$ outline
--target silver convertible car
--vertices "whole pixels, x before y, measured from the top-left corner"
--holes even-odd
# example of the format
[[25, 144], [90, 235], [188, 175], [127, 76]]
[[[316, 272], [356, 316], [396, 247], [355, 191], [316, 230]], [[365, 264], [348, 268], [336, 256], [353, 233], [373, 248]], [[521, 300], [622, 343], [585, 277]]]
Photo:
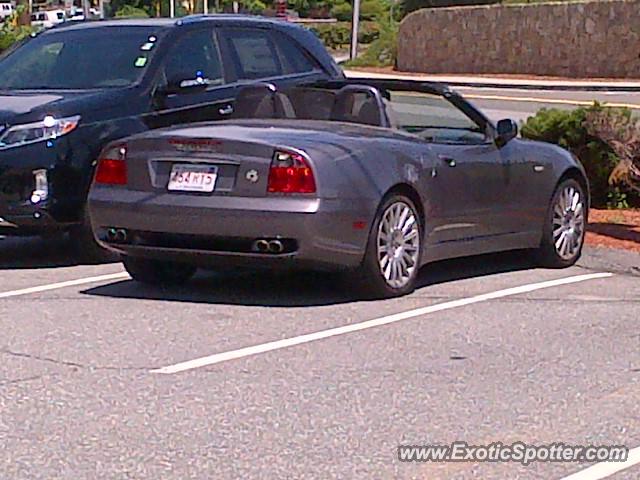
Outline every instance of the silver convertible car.
[[135, 136], [105, 148], [98, 163], [89, 201], [94, 234], [103, 246], [122, 255], [124, 266], [135, 280], [150, 283], [175, 283], [187, 281], [199, 267], [225, 269], [231, 267], [341, 270], [358, 280], [348, 283], [377, 298], [406, 294], [414, 288], [419, 267], [435, 260], [517, 249], [530, 249], [542, 265], [562, 268], [573, 264], [581, 254], [589, 204], [588, 185], [582, 165], [568, 152], [553, 145], [517, 139], [517, 125], [509, 119], [494, 124], [458, 94], [441, 85], [406, 81], [357, 80], [323, 82], [279, 91], [272, 83], [247, 86], [237, 98], [232, 120], [172, 127]]

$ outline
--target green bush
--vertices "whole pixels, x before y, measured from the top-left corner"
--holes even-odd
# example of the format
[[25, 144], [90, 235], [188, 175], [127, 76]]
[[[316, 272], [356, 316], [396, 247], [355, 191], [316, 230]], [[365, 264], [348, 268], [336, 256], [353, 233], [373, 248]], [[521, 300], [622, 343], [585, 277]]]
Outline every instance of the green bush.
[[332, 7], [330, 12], [331, 16], [335, 18], [339, 21], [344, 22], [351, 21], [352, 17], [352, 4], [345, 2], [340, 2], [342, 3], [337, 3]]
[[[637, 195], [630, 193], [626, 193], [619, 188], [609, 185], [609, 177], [619, 160], [610, 147], [601, 140], [588, 134], [585, 124], [586, 116], [590, 113], [602, 113], [611, 109], [596, 103], [592, 106], [579, 108], [573, 111], [553, 109], [543, 109], [524, 123], [521, 131], [524, 138], [557, 144], [567, 149], [579, 158], [587, 173], [590, 185], [593, 205], [597, 207], [617, 207], [630, 203], [639, 203]], [[615, 109], [620, 114], [631, 117], [631, 112], [627, 109]]]
[[[337, 22], [339, 23], [320, 24], [312, 25], [310, 28], [321, 40], [327, 48], [335, 50], [350, 44], [351, 34], [351, 24], [347, 22]], [[375, 41], [380, 35], [380, 26], [374, 22], [361, 22], [358, 37], [358, 42], [362, 44], [369, 44]]]
[[19, 26], [17, 21], [19, 17], [24, 10], [25, 6], [19, 6], [18, 9], [14, 15], [6, 19], [4, 22], [0, 23], [0, 52], [2, 52], [10, 47], [17, 42], [28, 36], [33, 30], [31, 27]]
[[148, 18], [149, 14], [144, 9], [136, 7], [129, 5], [125, 5], [117, 11], [115, 15], [118, 18]]
[[361, 20], [367, 20], [371, 21], [378, 20], [383, 20], [388, 17], [389, 13], [390, 5], [386, 1], [382, 0], [363, 0], [361, 4], [360, 15]]
[[397, 52], [397, 46], [398, 24], [393, 21], [387, 20], [379, 24], [380, 29], [378, 38], [374, 40], [362, 55], [355, 59], [344, 64], [349, 67], [360, 67], [371, 66], [375, 67], [394, 66], [396, 62]]

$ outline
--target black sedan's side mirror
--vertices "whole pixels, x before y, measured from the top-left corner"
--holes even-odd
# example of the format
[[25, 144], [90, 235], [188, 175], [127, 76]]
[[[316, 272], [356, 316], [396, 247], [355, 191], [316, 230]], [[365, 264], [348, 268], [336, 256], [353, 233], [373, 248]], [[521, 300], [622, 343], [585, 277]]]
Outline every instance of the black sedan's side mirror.
[[496, 140], [499, 146], [505, 145], [506, 144], [513, 139], [518, 136], [518, 126], [516, 122], [510, 119], [502, 119], [497, 124], [497, 136]]

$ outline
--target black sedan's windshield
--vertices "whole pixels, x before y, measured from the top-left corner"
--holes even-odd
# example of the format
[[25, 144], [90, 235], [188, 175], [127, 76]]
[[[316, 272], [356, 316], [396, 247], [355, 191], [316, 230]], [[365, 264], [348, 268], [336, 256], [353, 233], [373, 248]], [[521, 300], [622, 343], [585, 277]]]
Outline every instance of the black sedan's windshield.
[[61, 89], [95, 89], [125, 87], [137, 82], [143, 74], [149, 62], [155, 46], [155, 28], [127, 27], [101, 28], [54, 32], [50, 32], [27, 42], [0, 61], [0, 89], [8, 90]]

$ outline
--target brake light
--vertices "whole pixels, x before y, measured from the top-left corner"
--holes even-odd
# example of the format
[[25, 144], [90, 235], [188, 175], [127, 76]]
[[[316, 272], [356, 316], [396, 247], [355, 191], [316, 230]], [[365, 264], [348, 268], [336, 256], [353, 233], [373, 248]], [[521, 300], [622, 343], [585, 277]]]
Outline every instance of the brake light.
[[316, 186], [314, 176], [308, 160], [306, 157], [298, 153], [279, 150], [275, 152], [270, 169], [268, 183], [268, 192], [273, 193], [316, 193]]
[[126, 146], [120, 145], [106, 149], [102, 152], [99, 159], [95, 176], [95, 182], [98, 184], [113, 185], [127, 185], [126, 150]]

